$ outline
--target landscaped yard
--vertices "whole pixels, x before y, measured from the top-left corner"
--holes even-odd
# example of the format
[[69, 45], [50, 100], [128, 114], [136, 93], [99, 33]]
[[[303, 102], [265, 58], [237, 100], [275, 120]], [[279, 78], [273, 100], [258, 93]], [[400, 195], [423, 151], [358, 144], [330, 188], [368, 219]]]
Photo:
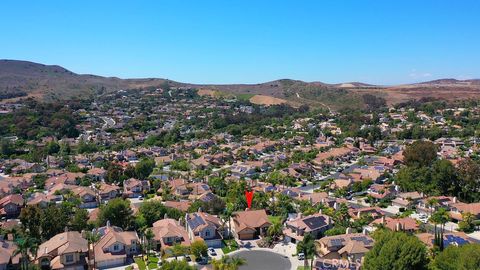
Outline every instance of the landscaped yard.
[[158, 268], [158, 263], [159, 259], [156, 257], [149, 257], [148, 261], [148, 265], [149, 269], [154, 269]]
[[269, 215], [268, 218], [271, 223], [272, 223], [276, 222], [274, 221], [281, 222], [282, 217], [280, 216], [273, 216]]
[[138, 266], [140, 270], [146, 270], [148, 264], [148, 268], [151, 269], [157, 269], [158, 267], [158, 260], [160, 260], [156, 257], [152, 256], [148, 258], [147, 265], [140, 257], [134, 259], [135, 262]]
[[135, 258], [134, 260], [137, 265], [138, 265], [139, 269], [140, 270], [145, 270], [146, 268], [145, 262], [140, 258]]
[[238, 249], [238, 245], [236, 241], [233, 239], [229, 239], [231, 240], [224, 240], [224, 247], [222, 249], [223, 253], [226, 254], [227, 254]]

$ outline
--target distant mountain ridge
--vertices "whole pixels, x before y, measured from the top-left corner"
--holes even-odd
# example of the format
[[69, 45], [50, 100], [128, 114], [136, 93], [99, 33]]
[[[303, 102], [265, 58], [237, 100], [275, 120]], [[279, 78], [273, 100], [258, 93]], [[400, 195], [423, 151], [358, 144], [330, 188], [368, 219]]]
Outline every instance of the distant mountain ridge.
[[144, 88], [153, 86], [157, 87], [167, 83], [173, 86], [186, 86], [215, 91], [235, 95], [240, 94], [263, 95], [283, 99], [295, 105], [305, 104], [312, 105], [329, 104], [333, 106], [343, 106], [345, 102], [357, 102], [363, 94], [369, 93], [385, 98], [388, 103], [395, 103], [411, 99], [416, 99], [425, 96], [434, 96], [449, 99], [448, 91], [467, 91], [463, 97], [480, 97], [480, 80], [468, 80], [442, 79], [426, 82], [396, 86], [381, 86], [368, 84], [360, 82], [350, 82], [334, 84], [329, 84], [321, 82], [304, 82], [299, 80], [281, 79], [269, 82], [254, 84], [196, 84], [177, 82], [160, 78], [122, 79], [115, 77], [105, 77], [87, 74], [78, 74], [57, 65], [46, 65], [27, 61], [13, 60], [0, 60], [0, 99], [7, 97], [28, 96], [36, 98], [59, 100], [74, 98], [85, 98], [98, 91], [114, 91], [122, 89]]

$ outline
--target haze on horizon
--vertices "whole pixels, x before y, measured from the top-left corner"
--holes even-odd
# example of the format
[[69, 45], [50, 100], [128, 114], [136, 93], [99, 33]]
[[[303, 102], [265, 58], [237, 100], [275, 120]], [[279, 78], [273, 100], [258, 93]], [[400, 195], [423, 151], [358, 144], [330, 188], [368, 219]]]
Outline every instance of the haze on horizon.
[[470, 79], [480, 77], [480, 38], [478, 34], [480, 2], [472, 0], [462, 1], [381, 1], [302, 1], [300, 6], [297, 1], [231, 1], [228, 5], [223, 1], [139, 1], [134, 3], [125, 1], [18, 1], [1, 1], [0, 34], [0, 59], [17, 59], [62, 66], [74, 72], [125, 78], [158, 77], [193, 83], [258, 83], [284, 78], [332, 83], [357, 81], [383, 85], [427, 81], [442, 78]]

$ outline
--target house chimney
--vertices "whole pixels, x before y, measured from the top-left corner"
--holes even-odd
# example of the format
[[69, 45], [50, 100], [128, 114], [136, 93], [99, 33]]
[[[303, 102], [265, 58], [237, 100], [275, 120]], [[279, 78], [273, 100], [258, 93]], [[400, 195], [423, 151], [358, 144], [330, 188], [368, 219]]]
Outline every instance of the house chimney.
[[321, 209], [319, 209], [319, 214], [323, 214], [323, 210]]
[[303, 215], [302, 213], [298, 213], [297, 218], [300, 219], [304, 216]]
[[401, 223], [399, 222], [398, 222], [395, 227], [395, 230], [398, 231], [402, 231], [402, 227], [403, 227]]
[[381, 219], [381, 223], [383, 224], [387, 223], [386, 222], [385, 216], [382, 216]]
[[352, 228], [348, 227], [346, 230], [346, 234], [352, 234], [353, 231]]
[[457, 203], [457, 197], [455, 197], [457, 196], [453, 197], [453, 203]]

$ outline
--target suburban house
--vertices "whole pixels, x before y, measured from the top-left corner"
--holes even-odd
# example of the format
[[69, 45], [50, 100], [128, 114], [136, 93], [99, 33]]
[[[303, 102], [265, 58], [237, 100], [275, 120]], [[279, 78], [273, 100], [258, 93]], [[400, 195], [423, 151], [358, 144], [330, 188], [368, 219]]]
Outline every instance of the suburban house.
[[150, 190], [150, 184], [148, 180], [139, 180], [134, 178], [130, 178], [130, 179], [124, 181], [123, 185], [124, 187], [123, 195], [129, 198], [133, 198], [143, 196], [144, 192], [146, 192]]
[[417, 204], [420, 199], [424, 198], [424, 197], [423, 193], [415, 192], [406, 192], [404, 193], [400, 193], [396, 195], [396, 198], [392, 200], [392, 205], [398, 207], [407, 209], [411, 208]]
[[0, 199], [0, 215], [2, 216], [11, 217], [15, 217], [19, 215], [22, 208], [24, 204], [24, 200], [21, 194], [12, 194]]
[[222, 226], [222, 222], [218, 217], [202, 212], [196, 212], [194, 213], [186, 214], [185, 218], [186, 224], [186, 229], [188, 233], [190, 239], [193, 240], [197, 237], [202, 238], [209, 247], [217, 248], [222, 247], [223, 232], [221, 232]]
[[300, 213], [297, 218], [287, 221], [284, 228], [283, 232], [285, 236], [285, 241], [295, 243], [302, 240], [306, 232], [312, 235], [314, 239], [318, 239], [323, 236], [324, 232], [332, 227], [333, 223], [332, 219], [329, 216], [318, 213], [303, 217]]
[[39, 246], [36, 257], [36, 263], [43, 269], [61, 269], [80, 270], [84, 270], [87, 265], [88, 255], [88, 241], [82, 237], [81, 233], [74, 231], [70, 231], [58, 234], [53, 237]]
[[95, 192], [92, 188], [88, 187], [79, 186], [79, 187], [73, 189], [72, 192], [74, 194], [79, 198], [81, 202], [79, 206], [79, 208], [96, 208], [98, 205], [96, 194]]
[[18, 254], [14, 256], [15, 251], [17, 247], [15, 243], [10, 241], [0, 240], [0, 270], [5, 270], [15, 268], [19, 263], [21, 255], [19, 254]]
[[[464, 233], [462, 232], [445, 232], [443, 236], [443, 240], [444, 246], [445, 248], [449, 246], [450, 245], [459, 246], [470, 243], [475, 243], [476, 241]], [[432, 233], [421, 233], [416, 235], [419, 239], [421, 241], [430, 248], [433, 248], [434, 246], [435, 235]]]
[[[429, 197], [419, 200], [416, 206], [416, 211], [419, 213], [427, 214], [429, 215], [434, 212], [440, 208], [444, 208], [448, 210], [449, 209], [451, 204], [457, 203], [457, 199], [455, 197], [443, 196], [438, 196], [434, 197]], [[431, 204], [434, 200], [435, 203], [433, 205]]]
[[357, 148], [349, 147], [342, 147], [338, 148], [332, 148], [325, 152], [320, 152], [312, 162], [315, 169], [320, 169], [324, 167], [332, 166], [340, 162], [349, 161], [353, 157], [357, 155], [359, 151]]
[[123, 231], [117, 227], [111, 227], [107, 225], [107, 227], [103, 229], [103, 235], [98, 242], [94, 245], [95, 267], [100, 269], [116, 267], [126, 265], [132, 257], [132, 256], [137, 254], [140, 250], [140, 241], [136, 231]]
[[374, 184], [370, 186], [370, 187], [367, 191], [368, 195], [372, 197], [372, 198], [376, 200], [389, 199], [394, 198], [395, 194], [395, 186], [391, 185], [379, 184]]
[[233, 226], [232, 230], [236, 238], [240, 240], [251, 240], [256, 238], [261, 235], [265, 235], [266, 232], [271, 223], [269, 220], [265, 210], [248, 210], [240, 212], [235, 212], [232, 216], [232, 222]]
[[98, 199], [100, 202], [101, 203], [105, 203], [112, 199], [117, 198], [120, 193], [120, 187], [116, 186], [117, 185], [112, 185], [104, 183], [103, 183], [97, 188]]
[[339, 259], [343, 260], [352, 261], [362, 260], [365, 254], [373, 247], [374, 241], [370, 236], [360, 233], [356, 233], [352, 234], [347, 234], [325, 237], [324, 237], [317, 241], [318, 245], [316, 247], [318, 253], [322, 259]]
[[98, 181], [103, 181], [106, 174], [106, 170], [102, 168], [91, 168], [93, 169], [89, 169], [86, 174], [87, 176], [92, 178], [95, 181], [100, 182]]
[[189, 201], [165, 201], [164, 204], [165, 207], [174, 208], [175, 208], [183, 212], [188, 212], [189, 206], [190, 208], [191, 202]]
[[157, 222], [153, 223], [153, 227], [151, 229], [154, 234], [153, 242], [154, 244], [154, 249], [159, 250], [164, 250], [178, 243], [184, 246], [190, 246], [190, 240], [187, 232], [184, 227], [179, 224], [175, 219], [166, 219], [158, 220]]
[[412, 218], [408, 217], [401, 218], [381, 217], [381, 218], [374, 220], [370, 225], [376, 226], [381, 225], [393, 231], [415, 232], [419, 230], [419, 226], [416, 220]]
[[354, 209], [354, 208], [349, 209], [349, 213], [353, 220], [354, 219], [359, 219], [364, 216], [368, 216], [373, 218], [374, 219], [380, 218], [385, 215], [384, 214], [380, 207], [367, 207], [363, 208], [358, 208]]
[[473, 215], [475, 220], [480, 219], [480, 203], [468, 203], [458, 202], [450, 205], [450, 211], [449, 213], [451, 218], [457, 221], [462, 221], [463, 219], [462, 214], [467, 213], [469, 213]]

